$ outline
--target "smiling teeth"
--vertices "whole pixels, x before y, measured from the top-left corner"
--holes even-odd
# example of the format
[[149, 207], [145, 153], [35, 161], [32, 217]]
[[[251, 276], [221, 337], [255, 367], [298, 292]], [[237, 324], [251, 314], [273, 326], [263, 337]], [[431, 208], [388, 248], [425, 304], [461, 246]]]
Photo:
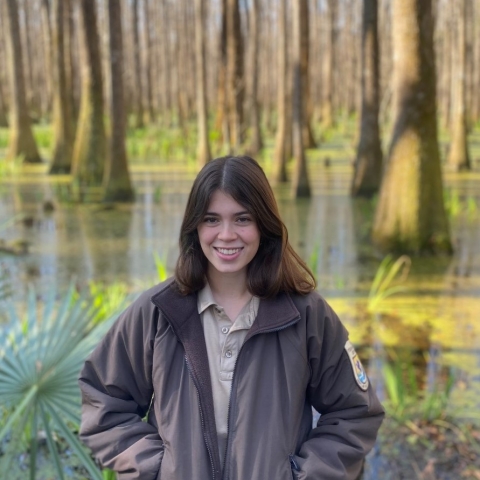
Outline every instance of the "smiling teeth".
[[228, 255], [232, 255], [240, 251], [240, 249], [239, 248], [235, 249], [227, 249], [217, 248], [218, 251], [223, 254]]

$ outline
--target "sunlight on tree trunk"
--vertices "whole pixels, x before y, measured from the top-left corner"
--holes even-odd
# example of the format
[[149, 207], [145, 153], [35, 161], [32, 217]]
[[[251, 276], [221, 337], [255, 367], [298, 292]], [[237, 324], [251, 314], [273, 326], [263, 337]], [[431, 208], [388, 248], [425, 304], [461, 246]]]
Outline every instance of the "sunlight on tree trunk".
[[433, 21], [431, 11], [431, 0], [393, 0], [394, 85], [396, 102], [395, 111], [396, 115], [388, 162], [382, 183], [373, 229], [373, 240], [381, 249], [417, 254], [428, 252], [433, 253], [450, 253], [452, 249], [450, 240], [448, 222], [444, 206], [442, 181], [437, 136], [435, 90], [435, 67], [433, 45]]

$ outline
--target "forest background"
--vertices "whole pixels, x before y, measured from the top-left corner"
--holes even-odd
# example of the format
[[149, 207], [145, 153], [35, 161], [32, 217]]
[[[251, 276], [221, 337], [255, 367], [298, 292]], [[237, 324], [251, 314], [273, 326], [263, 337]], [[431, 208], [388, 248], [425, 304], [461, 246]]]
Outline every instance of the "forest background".
[[[226, 154], [249, 154], [261, 162], [274, 188], [293, 241], [319, 279], [319, 290], [328, 295], [346, 323], [389, 413], [382, 435], [364, 470], [364, 480], [379, 478], [480, 478], [479, 416], [480, 370], [479, 340], [480, 277], [480, 2], [471, 0], [0, 0], [0, 266], [3, 331], [0, 342], [0, 462], [21, 477], [29, 469], [31, 478], [99, 478], [102, 474], [75, 437], [78, 421], [78, 393], [75, 376], [85, 356], [114, 318], [116, 312], [154, 269], [159, 281], [172, 271], [179, 220], [193, 176], [209, 159]], [[121, 255], [145, 247], [147, 257], [135, 257], [136, 267], [124, 270]], [[119, 241], [115, 251], [101, 250], [109, 235]], [[132, 231], [145, 224], [144, 237], [132, 239]], [[63, 287], [74, 275], [77, 281], [68, 292]], [[111, 263], [96, 261], [96, 249]], [[27, 282], [37, 289], [26, 293]], [[61, 333], [73, 332], [69, 342]]]

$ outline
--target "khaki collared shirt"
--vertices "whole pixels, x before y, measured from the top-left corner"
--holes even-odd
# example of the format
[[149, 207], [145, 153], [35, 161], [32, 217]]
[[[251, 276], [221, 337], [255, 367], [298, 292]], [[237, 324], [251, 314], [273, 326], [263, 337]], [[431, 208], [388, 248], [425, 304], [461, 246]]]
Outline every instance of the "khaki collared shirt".
[[228, 413], [231, 385], [234, 369], [239, 352], [247, 334], [257, 315], [259, 304], [259, 298], [254, 296], [241, 310], [233, 323], [222, 308], [215, 301], [208, 282], [205, 287], [199, 292], [197, 304], [204, 332], [209, 363], [210, 375], [212, 382], [213, 399], [220, 457], [222, 463], [224, 458], [228, 429]]

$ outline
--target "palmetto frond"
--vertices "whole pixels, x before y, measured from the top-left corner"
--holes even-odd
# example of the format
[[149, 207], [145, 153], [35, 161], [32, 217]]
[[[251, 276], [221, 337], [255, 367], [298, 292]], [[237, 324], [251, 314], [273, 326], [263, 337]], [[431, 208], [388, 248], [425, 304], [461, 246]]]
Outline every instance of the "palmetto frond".
[[[54, 434], [61, 436], [80, 459], [93, 479], [102, 480], [102, 474], [81, 445], [72, 429], [78, 426], [80, 418], [80, 394], [77, 382], [79, 372], [87, 356], [114, 321], [114, 315], [98, 325], [92, 326], [92, 319], [95, 314], [90, 305], [84, 298], [77, 298], [72, 286], [59, 303], [52, 293], [41, 309], [37, 303], [34, 291], [30, 290], [24, 319], [20, 318], [12, 302], [6, 301], [5, 306], [9, 323], [3, 330], [0, 336], [0, 404], [6, 407], [10, 413], [2, 426], [0, 422], [0, 442], [10, 430], [18, 425], [18, 418], [29, 418], [30, 448], [30, 462], [35, 462], [37, 436], [40, 429], [45, 432], [49, 449], [56, 466], [58, 478], [64, 478], [59, 455], [55, 442]], [[31, 478], [34, 478], [35, 466], [31, 465]]]

